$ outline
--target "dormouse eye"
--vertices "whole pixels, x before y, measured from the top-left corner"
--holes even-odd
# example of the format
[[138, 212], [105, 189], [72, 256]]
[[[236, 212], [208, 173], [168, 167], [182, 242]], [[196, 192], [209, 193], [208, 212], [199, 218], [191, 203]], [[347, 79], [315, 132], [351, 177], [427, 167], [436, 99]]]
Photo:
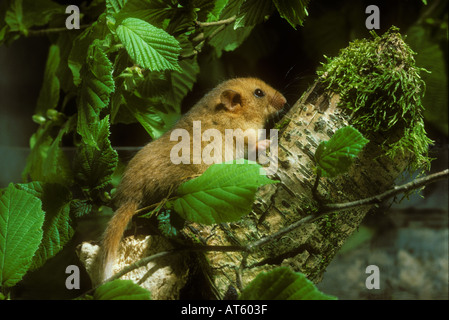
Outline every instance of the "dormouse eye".
[[265, 96], [265, 94], [261, 89], [257, 89], [254, 91], [254, 95], [258, 98], [261, 98]]

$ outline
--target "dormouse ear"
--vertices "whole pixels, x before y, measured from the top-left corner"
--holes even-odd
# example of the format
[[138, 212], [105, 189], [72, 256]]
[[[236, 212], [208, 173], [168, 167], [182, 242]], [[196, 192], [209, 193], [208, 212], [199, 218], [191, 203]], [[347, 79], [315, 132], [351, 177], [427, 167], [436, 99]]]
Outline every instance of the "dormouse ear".
[[221, 93], [220, 98], [221, 102], [229, 111], [233, 111], [236, 107], [240, 107], [242, 103], [240, 93], [237, 92], [233, 90], [226, 90]]

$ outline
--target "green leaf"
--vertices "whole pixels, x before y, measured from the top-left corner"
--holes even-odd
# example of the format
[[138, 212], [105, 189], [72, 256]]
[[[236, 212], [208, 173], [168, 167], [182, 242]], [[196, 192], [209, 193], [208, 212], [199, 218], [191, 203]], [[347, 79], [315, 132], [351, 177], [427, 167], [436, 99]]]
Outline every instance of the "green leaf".
[[289, 22], [292, 27], [296, 29], [296, 25], [302, 25], [306, 16], [309, 15], [306, 8], [310, 0], [273, 0], [274, 3], [281, 17], [285, 19]]
[[59, 184], [45, 183], [35, 181], [27, 184], [17, 184], [16, 187], [21, 190], [25, 191], [40, 199], [42, 203], [42, 208], [45, 213], [45, 220], [43, 226], [43, 238], [39, 248], [34, 256], [30, 270], [36, 269], [43, 265], [48, 259], [56, 255], [73, 236], [74, 230], [71, 225], [70, 210], [71, 192], [65, 187]]
[[177, 192], [178, 198], [168, 202], [168, 207], [173, 207], [176, 212], [183, 218], [190, 221], [206, 224], [212, 224], [239, 220], [243, 216], [247, 214], [251, 211], [254, 197], [257, 190], [261, 185], [276, 183], [260, 173], [261, 166], [256, 163], [245, 160], [245, 163], [239, 164], [235, 162], [230, 162], [212, 165], [199, 177], [184, 183], [178, 188]]
[[217, 13], [219, 13], [219, 19], [216, 20], [221, 20], [230, 18], [235, 15], [239, 13], [240, 8], [244, 2], [244, 0], [227, 0], [226, 2], [222, 2], [218, 1], [217, 4], [216, 8], [213, 10]]
[[200, 21], [205, 21], [210, 13], [212, 12], [217, 5], [217, 2], [221, 2], [219, 1], [201, 0], [194, 0], [193, 2], [192, 0], [192, 5], [195, 9], [195, 12], [197, 16], [197, 20]]
[[[178, 230], [183, 229], [185, 220], [180, 217], [175, 213], [170, 210], [164, 210], [166, 211], [157, 215], [158, 224], [158, 228], [161, 233], [166, 237], [176, 237], [178, 234]], [[153, 214], [149, 214], [150, 217]]]
[[33, 180], [45, 182], [58, 183], [64, 185], [71, 185], [73, 181], [73, 174], [68, 160], [61, 148], [61, 142], [64, 135], [71, 130], [71, 120], [69, 120], [60, 128], [57, 136], [53, 139], [51, 135], [57, 125], [54, 121], [47, 121], [31, 136], [30, 143], [31, 151], [27, 159], [26, 167], [22, 173], [23, 180], [26, 181]]
[[90, 61], [88, 55], [90, 46], [94, 43], [95, 40], [98, 45], [99, 39], [105, 39], [110, 33], [106, 23], [106, 16], [107, 15], [103, 14], [98, 17], [97, 21], [96, 21], [79, 35], [74, 39], [70, 53], [68, 57], [68, 65], [73, 75], [73, 81], [76, 86], [79, 86], [81, 82], [81, 70], [86, 63], [86, 62]]
[[296, 273], [285, 267], [279, 267], [267, 272], [263, 272], [256, 277], [243, 291], [238, 300], [334, 300], [337, 298], [325, 294], [319, 291], [312, 282], [307, 279], [303, 273]]
[[155, 107], [155, 106], [159, 104], [155, 98], [154, 100], [148, 99], [141, 99], [135, 96], [129, 96], [126, 100], [127, 102], [125, 106], [128, 110], [142, 126], [148, 133], [153, 139], [155, 139], [162, 135], [167, 129], [162, 118], [159, 115]]
[[75, 178], [79, 186], [92, 195], [97, 195], [111, 182], [112, 176], [117, 165], [118, 159], [117, 153], [112, 147], [109, 138], [109, 116], [106, 116], [105, 118], [93, 125], [91, 133], [93, 138], [97, 143], [97, 147], [81, 144], [77, 149], [74, 162], [74, 172], [76, 172]]
[[181, 72], [175, 71], [171, 72], [170, 76], [171, 78], [171, 91], [167, 98], [169, 99], [170, 105], [174, 106], [175, 111], [180, 114], [181, 110], [181, 103], [184, 97], [191, 91], [199, 73], [199, 67], [196, 58], [192, 61], [188, 61], [182, 60], [179, 64], [182, 70]]
[[49, 51], [46, 65], [45, 70], [43, 82], [39, 95], [36, 109], [35, 113], [39, 115], [45, 116], [47, 110], [56, 108], [59, 100], [59, 95], [60, 85], [59, 80], [56, 74], [58, 70], [60, 62], [60, 51], [58, 45], [50, 45]]
[[70, 202], [70, 208], [71, 216], [72, 214], [75, 218], [79, 218], [84, 216], [88, 214], [92, 211], [92, 204], [87, 200], [86, 200], [75, 199]]
[[324, 176], [333, 177], [347, 171], [353, 160], [369, 140], [365, 139], [361, 133], [353, 127], [348, 126], [337, 130], [331, 139], [327, 141], [322, 141], [315, 152], [315, 158], [318, 168], [321, 169]]
[[55, 75], [58, 79], [60, 88], [65, 93], [64, 98], [62, 105], [62, 108], [64, 108], [67, 101], [76, 95], [77, 89], [74, 84], [73, 75], [68, 63], [70, 53], [73, 47], [74, 41], [77, 38], [75, 34], [71, 33], [58, 34], [59, 35], [56, 41], [55, 45], [59, 47], [59, 56], [60, 62], [57, 70]]
[[45, 215], [41, 208], [42, 204], [40, 200], [27, 192], [15, 188], [11, 183], [0, 198], [0, 286], [5, 287], [10, 287], [19, 282], [28, 270], [32, 262], [32, 259], [41, 241], [43, 233], [42, 228]]
[[[111, 118], [114, 123], [124, 123], [126, 124], [139, 122], [152, 138], [157, 138], [172, 127], [173, 123], [179, 118], [180, 112], [174, 111], [174, 105], [170, 100], [170, 95], [174, 89], [164, 73], [152, 72], [146, 74], [144, 79], [135, 79], [135, 74], [125, 70], [121, 75], [126, 75], [126, 80], [120, 79], [117, 82], [117, 89], [112, 98], [111, 103]], [[128, 78], [131, 83], [127, 83]], [[127, 90], [131, 87], [131, 91]]]
[[[209, 43], [215, 50], [217, 57], [221, 57], [222, 51], [232, 51], [239, 47], [243, 42], [250, 34], [253, 28], [253, 26], [242, 27], [242, 26], [235, 23], [232, 23], [228, 25], [211, 39], [210, 39]], [[222, 10], [220, 14], [220, 20], [228, 19], [239, 14], [240, 8], [244, 0], [230, 0]], [[216, 29], [222, 26], [217, 26], [215, 27], [208, 28], [205, 31], [205, 37], [207, 37], [214, 32]]]
[[89, 145], [99, 149], [98, 143], [94, 136], [98, 126], [100, 111], [109, 104], [110, 94], [114, 91], [115, 87], [114, 81], [112, 75], [113, 67], [106, 54], [95, 41], [89, 48], [89, 55], [88, 63], [84, 65], [81, 71], [82, 82], [78, 104], [78, 114], [77, 131], [82, 137], [84, 142]]
[[5, 21], [10, 27], [10, 31], [18, 31], [26, 35], [28, 34], [28, 28], [35, 26], [41, 26], [47, 24], [55, 14], [65, 14], [65, 7], [58, 4], [50, 0], [12, 0], [9, 8], [5, 16]]
[[267, 16], [268, 16], [272, 13], [274, 8], [273, 4], [271, 0], [246, 0], [242, 5], [238, 14], [235, 28], [237, 29], [237, 26], [247, 26], [256, 25], [263, 22]]
[[93, 297], [96, 300], [150, 300], [151, 298], [150, 292], [136, 284], [131, 280], [116, 280], [109, 282], [102, 285], [98, 288], [96, 290]]
[[177, 40], [166, 32], [142, 20], [134, 18], [126, 18], [117, 28], [117, 35], [125, 47], [129, 55], [138, 64], [143, 67], [152, 71], [173, 70], [180, 70], [177, 60], [180, 50], [181, 49]]
[[407, 42], [414, 51], [419, 53], [416, 56], [416, 65], [426, 69], [431, 72], [420, 74], [426, 85], [425, 94], [423, 100], [423, 104], [425, 108], [424, 113], [424, 117], [426, 121], [436, 128], [446, 136], [449, 134], [448, 123], [448, 80], [446, 64], [443, 52], [439, 44], [439, 41], [431, 37], [432, 32], [421, 25], [415, 25], [407, 30]]
[[[136, 87], [137, 94], [143, 98], [164, 98], [166, 94], [170, 91], [172, 85], [167, 79], [166, 72], [158, 73], [160, 72], [148, 72], [145, 76], [142, 82]], [[169, 73], [175, 73], [174, 71]]]
[[5, 17], [5, 21], [9, 26], [11, 31], [19, 31], [25, 34], [27, 34], [27, 29], [24, 24], [23, 21], [23, 1], [21, 0], [14, 0], [16, 1], [12, 1], [9, 8], [6, 12]]
[[124, 20], [128, 18], [134, 18], [142, 20], [147, 22], [154, 26], [161, 28], [166, 20], [172, 18], [175, 13], [178, 9], [177, 7], [172, 7], [167, 1], [161, 0], [128, 0], [125, 5], [122, 9], [116, 16], [116, 21], [118, 25]]
[[[149, 83], [144, 81], [145, 87], [151, 84], [152, 90], [157, 90], [162, 99], [166, 101], [166, 105], [170, 106], [169, 110], [174, 112], [172, 116], [179, 117], [181, 113], [181, 104], [184, 98], [192, 89], [196, 81], [200, 69], [195, 55], [193, 58], [179, 61], [179, 65], [182, 70], [180, 71], [170, 71], [163, 81], [159, 80], [159, 85], [153, 81]], [[195, 49], [186, 35], [182, 35], [177, 38], [182, 48], [182, 54], [190, 54]], [[157, 96], [156, 92], [151, 96]], [[146, 92], [150, 92], [147, 88]]]
[[119, 13], [127, 1], [125, 0], [106, 0], [106, 12], [109, 14], [114, 14]]
[[195, 21], [197, 16], [195, 11], [197, 10], [191, 5], [179, 7], [171, 13], [170, 18], [164, 21], [163, 28], [165, 30], [169, 33], [174, 35], [183, 34], [189, 34], [194, 31], [187, 31], [195, 27]]
[[216, 0], [214, 4], [214, 6], [208, 14], [207, 22], [218, 21], [222, 11], [227, 4], [228, 0]]

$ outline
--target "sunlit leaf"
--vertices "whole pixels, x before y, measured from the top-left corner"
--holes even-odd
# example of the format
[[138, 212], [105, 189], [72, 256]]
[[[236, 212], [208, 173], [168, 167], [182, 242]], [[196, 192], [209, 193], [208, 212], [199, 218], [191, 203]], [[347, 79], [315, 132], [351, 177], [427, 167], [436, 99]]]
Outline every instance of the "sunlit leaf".
[[181, 48], [177, 40], [166, 32], [142, 20], [134, 18], [126, 18], [117, 28], [117, 34], [120, 40], [124, 45], [128, 53], [139, 65], [152, 71], [171, 70], [180, 70], [177, 60]]
[[245, 163], [239, 164], [235, 162], [229, 163], [213, 164], [199, 177], [186, 182], [179, 187], [177, 191], [178, 198], [169, 202], [168, 207], [173, 206], [174, 210], [183, 218], [190, 221], [206, 224], [210, 224], [233, 221], [237, 220], [251, 211], [252, 206], [255, 194], [258, 188], [263, 185], [277, 183], [260, 174], [261, 166], [256, 163], [245, 160]]

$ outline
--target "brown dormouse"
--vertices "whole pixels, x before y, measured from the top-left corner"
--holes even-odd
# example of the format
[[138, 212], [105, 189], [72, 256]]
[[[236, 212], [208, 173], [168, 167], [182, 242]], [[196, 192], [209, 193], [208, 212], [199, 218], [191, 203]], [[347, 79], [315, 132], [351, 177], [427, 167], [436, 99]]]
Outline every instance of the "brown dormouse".
[[[268, 119], [282, 109], [286, 101], [283, 95], [262, 81], [256, 78], [236, 78], [221, 83], [209, 92], [184, 115], [176, 124], [172, 130], [167, 132], [158, 139], [149, 143], [138, 152], [129, 163], [118, 186], [115, 200], [119, 208], [111, 219], [103, 236], [99, 256], [100, 265], [99, 276], [100, 282], [112, 276], [112, 267], [122, 237], [127, 225], [137, 210], [141, 207], [156, 203], [166, 197], [170, 189], [175, 190], [185, 178], [201, 174], [206, 170], [209, 165], [202, 162], [198, 164], [191, 160], [189, 164], [181, 163], [175, 165], [170, 157], [172, 148], [179, 142], [170, 136], [174, 129], [185, 129], [194, 140], [193, 121], [200, 121], [201, 127], [201, 132], [211, 128], [219, 130], [225, 137], [225, 129], [240, 129], [244, 131], [250, 129], [263, 129]], [[266, 148], [268, 144], [266, 140], [258, 141], [257, 146], [248, 145], [247, 148]], [[205, 142], [201, 140], [200, 144], [204, 148]], [[220, 156], [224, 156], [224, 150]]]

